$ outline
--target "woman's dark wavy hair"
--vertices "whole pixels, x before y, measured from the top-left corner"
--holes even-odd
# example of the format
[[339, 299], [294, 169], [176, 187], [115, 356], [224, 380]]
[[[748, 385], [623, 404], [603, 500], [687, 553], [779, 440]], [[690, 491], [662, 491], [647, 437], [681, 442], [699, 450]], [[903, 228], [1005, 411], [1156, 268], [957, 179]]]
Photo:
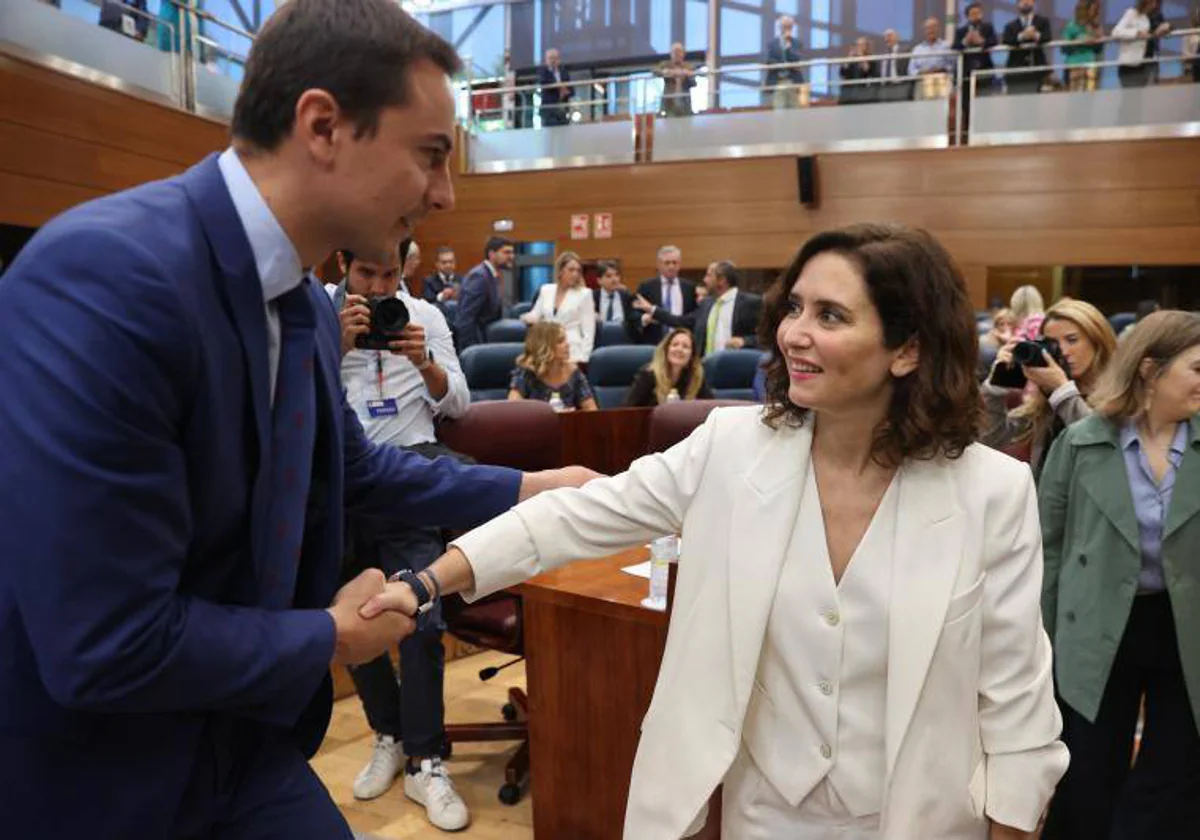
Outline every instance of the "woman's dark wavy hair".
[[788, 311], [789, 295], [806, 264], [819, 253], [837, 253], [856, 265], [865, 281], [871, 299], [882, 321], [884, 346], [893, 351], [912, 339], [919, 348], [919, 364], [911, 374], [896, 380], [888, 414], [876, 430], [873, 454], [879, 464], [895, 467], [907, 459], [957, 458], [978, 436], [983, 410], [977, 377], [978, 341], [975, 319], [962, 274], [947, 251], [928, 232], [889, 225], [861, 224], [818, 234], [806, 242], [788, 268], [768, 291], [759, 328], [760, 346], [776, 348], [767, 367], [765, 424], [773, 428], [802, 425], [810, 411], [789, 401], [789, 374], [775, 335]]

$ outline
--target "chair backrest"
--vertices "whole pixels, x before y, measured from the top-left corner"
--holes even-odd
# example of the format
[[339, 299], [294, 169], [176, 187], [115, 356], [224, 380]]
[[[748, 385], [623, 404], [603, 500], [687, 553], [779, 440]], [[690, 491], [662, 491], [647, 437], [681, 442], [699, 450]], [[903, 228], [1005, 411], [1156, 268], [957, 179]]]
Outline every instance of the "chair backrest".
[[521, 315], [528, 313], [532, 308], [532, 302], [526, 301], [517, 303], [507, 309], [505, 316], [506, 318], [519, 319]]
[[527, 327], [525, 323], [517, 319], [504, 318], [493, 322], [487, 325], [485, 333], [485, 339], [487, 343], [524, 343]]
[[647, 452], [661, 452], [683, 440], [696, 428], [704, 422], [712, 410], [716, 407], [747, 404], [747, 401], [724, 399], [714, 400], [687, 400], [659, 405], [654, 408], [650, 415]]
[[754, 400], [754, 379], [763, 356], [760, 351], [752, 349], [719, 350], [704, 359], [705, 377], [716, 398], [723, 399]]
[[1119, 312], [1110, 316], [1108, 320], [1114, 331], [1119, 335], [1128, 326], [1136, 321], [1136, 313], [1130, 312]]
[[628, 334], [624, 324], [609, 322], [599, 322], [597, 326], [595, 346], [600, 347], [628, 345], [633, 343]]
[[472, 345], [461, 352], [460, 361], [473, 401], [493, 399], [505, 399], [517, 357], [523, 352], [523, 344], [513, 343]]
[[638, 369], [650, 362], [655, 348], [647, 345], [620, 345], [596, 348], [590, 356], [587, 373], [588, 378], [596, 394], [597, 400], [601, 408], [614, 408], [623, 404]]
[[558, 416], [546, 402], [534, 400], [473, 403], [461, 418], [441, 422], [438, 429], [439, 440], [453, 450], [470, 456], [480, 463], [531, 471], [555, 468], [562, 464], [561, 425]]

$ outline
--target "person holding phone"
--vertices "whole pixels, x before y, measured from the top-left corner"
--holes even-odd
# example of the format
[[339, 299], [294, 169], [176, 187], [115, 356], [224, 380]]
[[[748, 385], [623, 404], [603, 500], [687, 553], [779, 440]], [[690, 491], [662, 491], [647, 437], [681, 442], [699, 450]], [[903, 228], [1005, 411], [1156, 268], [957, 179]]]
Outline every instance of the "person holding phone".
[[[987, 380], [982, 387], [988, 417], [982, 441], [996, 448], [1027, 447], [1035, 478], [1039, 473], [1049, 446], [1063, 429], [1092, 414], [1086, 398], [1115, 351], [1118, 340], [1108, 321], [1097, 308], [1084, 301], [1064, 297], [1047, 311], [1041, 329], [1042, 343], [1015, 337], [999, 350]], [[1009, 412], [1006, 399], [1014, 388], [1025, 388], [1025, 395], [1020, 406]]]

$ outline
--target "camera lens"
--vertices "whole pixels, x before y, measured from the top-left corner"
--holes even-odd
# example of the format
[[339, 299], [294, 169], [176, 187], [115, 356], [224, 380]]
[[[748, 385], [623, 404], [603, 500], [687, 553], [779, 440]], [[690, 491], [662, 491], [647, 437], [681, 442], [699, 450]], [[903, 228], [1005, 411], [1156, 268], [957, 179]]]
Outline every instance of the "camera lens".
[[1013, 347], [1012, 356], [1014, 363], [1021, 365], [1039, 364], [1042, 358], [1042, 348], [1038, 343], [1030, 341], [1021, 341]]
[[403, 302], [394, 297], [379, 299], [374, 307], [373, 320], [373, 328], [382, 333], [400, 333], [409, 322], [410, 318], [407, 308]]

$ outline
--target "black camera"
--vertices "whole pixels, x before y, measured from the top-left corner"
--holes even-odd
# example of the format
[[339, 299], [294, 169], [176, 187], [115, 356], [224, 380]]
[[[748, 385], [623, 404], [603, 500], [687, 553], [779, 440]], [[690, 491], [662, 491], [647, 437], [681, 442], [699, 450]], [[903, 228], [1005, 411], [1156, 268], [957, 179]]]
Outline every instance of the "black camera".
[[398, 339], [410, 320], [410, 314], [405, 304], [399, 298], [377, 296], [368, 299], [367, 305], [370, 310], [369, 332], [355, 336], [355, 347], [359, 349], [378, 350], [388, 350], [390, 342]]
[[1038, 340], [1027, 340], [1018, 342], [1012, 349], [1012, 365], [998, 364], [995, 368], [990, 379], [991, 383], [999, 387], [1012, 388], [1023, 388], [1027, 380], [1022, 370], [1025, 367], [1048, 367], [1043, 353], [1049, 355], [1062, 370], [1070, 377], [1069, 367], [1056, 339], [1043, 338]]

